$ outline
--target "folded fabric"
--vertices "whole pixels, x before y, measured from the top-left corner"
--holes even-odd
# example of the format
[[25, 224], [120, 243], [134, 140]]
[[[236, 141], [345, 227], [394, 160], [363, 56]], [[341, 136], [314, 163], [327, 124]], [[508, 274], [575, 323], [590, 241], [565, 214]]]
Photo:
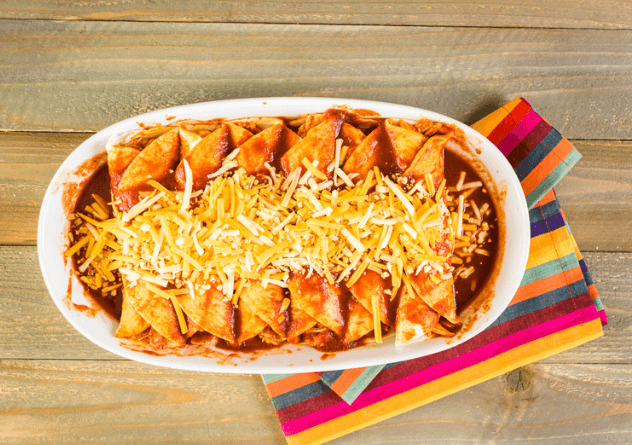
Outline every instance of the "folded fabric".
[[472, 126], [486, 136], [506, 155], [521, 181], [530, 210], [531, 242], [528, 264], [520, 286], [510, 305], [493, 325], [473, 339], [446, 351], [417, 359], [380, 366], [331, 372], [262, 376], [285, 435], [290, 444], [315, 444], [324, 442], [396, 415], [507, 372], [525, 364], [579, 345], [602, 335], [602, 327], [607, 321], [603, 307], [552, 188], [582, 156], [523, 99], [516, 99]]
[[349, 404], [353, 402], [375, 377], [386, 365], [378, 365], [369, 367], [348, 369], [335, 371], [330, 371], [319, 373], [320, 380], [324, 383], [333, 391], [340, 396], [343, 400]]
[[547, 194], [581, 158], [580, 154], [564, 137], [533, 109], [526, 100], [520, 98], [512, 101], [471, 126], [488, 138], [506, 157], [512, 166], [521, 183], [529, 209]]

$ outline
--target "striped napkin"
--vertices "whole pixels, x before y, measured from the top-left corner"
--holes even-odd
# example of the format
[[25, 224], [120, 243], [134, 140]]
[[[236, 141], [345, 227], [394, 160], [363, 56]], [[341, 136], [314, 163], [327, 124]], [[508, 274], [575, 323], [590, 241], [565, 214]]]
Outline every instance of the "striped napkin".
[[607, 321], [603, 306], [552, 188], [581, 157], [571, 144], [564, 138], [523, 99], [512, 101], [472, 126], [495, 144], [509, 160], [520, 180], [530, 209], [531, 243], [527, 268], [519, 288], [508, 308], [493, 325], [471, 340], [445, 351], [417, 359], [380, 366], [319, 373], [262, 375], [288, 444], [293, 445], [313, 445], [325, 442], [402, 413], [502, 374], [529, 363], [574, 347], [603, 335], [602, 327]]

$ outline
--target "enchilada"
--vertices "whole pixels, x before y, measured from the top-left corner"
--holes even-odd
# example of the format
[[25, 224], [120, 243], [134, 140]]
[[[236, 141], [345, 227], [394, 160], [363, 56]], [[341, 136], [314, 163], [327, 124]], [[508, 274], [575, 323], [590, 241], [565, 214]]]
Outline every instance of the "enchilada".
[[[331, 109], [322, 114], [290, 119], [259, 119], [202, 123], [182, 122], [133, 134], [107, 146], [111, 196], [78, 210], [70, 254], [76, 256], [78, 273], [89, 288], [107, 295], [118, 292], [122, 298], [119, 337], [151, 342], [158, 347], [182, 347], [188, 342], [221, 340], [234, 347], [243, 347], [255, 337], [271, 344], [304, 343], [323, 350], [346, 349], [395, 331], [398, 345], [438, 335], [454, 335], [459, 325], [453, 280], [470, 278], [474, 256], [493, 257], [493, 248], [480, 246], [490, 241], [482, 223], [493, 224], [493, 207], [461, 197], [469, 190], [485, 189], [482, 184], [463, 189], [464, 182], [448, 185], [444, 173], [444, 148], [455, 135], [453, 127], [421, 121], [414, 124], [344, 109]], [[474, 206], [482, 213], [478, 219], [465, 212]], [[461, 256], [452, 255], [459, 244]]]

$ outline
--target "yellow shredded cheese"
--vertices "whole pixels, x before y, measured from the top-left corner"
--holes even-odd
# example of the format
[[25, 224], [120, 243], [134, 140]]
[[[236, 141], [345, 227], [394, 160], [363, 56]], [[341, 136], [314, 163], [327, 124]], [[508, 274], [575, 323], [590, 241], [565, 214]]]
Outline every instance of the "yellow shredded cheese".
[[456, 219], [457, 219], [456, 236], [459, 237], [463, 234], [463, 224], [464, 202], [464, 196], [460, 194], [458, 202], [458, 213]]
[[301, 162], [304, 167], [316, 178], [322, 180], [327, 180], [327, 176], [316, 168], [311, 161], [310, 162], [307, 158], [303, 158]]
[[440, 184], [436, 192], [435, 197], [435, 201], [439, 202], [441, 198], [446, 185], [446, 179], [444, 178]]
[[[286, 289], [292, 272], [301, 271], [319, 274], [331, 284], [344, 282], [351, 287], [369, 270], [391, 277], [394, 285], [391, 299], [402, 281], [409, 285], [408, 274], [426, 264], [435, 263], [442, 279], [449, 271], [450, 247], [440, 241], [454, 239], [454, 229], [447, 224], [447, 217], [455, 226], [464, 214], [450, 214], [442, 203], [445, 180], [433, 194], [408, 192], [376, 168], [371, 169], [364, 180], [354, 183], [355, 175], [347, 175], [341, 168], [345, 148], [337, 141], [337, 158], [333, 163], [334, 181], [328, 179], [313, 162], [303, 158], [302, 164], [310, 175], [302, 184], [300, 167], [286, 177], [269, 166], [270, 180], [262, 181], [235, 169], [231, 158], [213, 176], [203, 190], [193, 191], [193, 177], [190, 166], [185, 160], [185, 191], [171, 191], [154, 181], [149, 182], [154, 189], [129, 211], [97, 222], [104, 215], [98, 210], [98, 219], [80, 213], [83, 234], [64, 254], [69, 257], [81, 253], [80, 271], [91, 273], [80, 278], [87, 284], [108, 293], [121, 287], [120, 274], [133, 285], [142, 280], [155, 295], [171, 299], [184, 334], [186, 322], [175, 295], [186, 295], [195, 298], [214, 285], [234, 306], [238, 305], [247, 280], [260, 280], [264, 286], [276, 285]], [[373, 310], [375, 327], [380, 327], [379, 308]], [[342, 181], [342, 188], [330, 189], [336, 182], [336, 177]], [[108, 211], [98, 200], [93, 208]], [[381, 330], [376, 328], [375, 341], [381, 341]], [[283, 311], [289, 307], [289, 299], [282, 302]]]
[[433, 179], [431, 173], [425, 173], [424, 177], [426, 185], [428, 192], [431, 196], [435, 194], [435, 188]]
[[66, 250], [65, 255], [66, 257], [70, 257], [76, 253], [83, 247], [88, 244], [91, 238], [91, 236], [87, 235], [80, 240], [71, 247], [70, 248]]
[[377, 295], [373, 295], [372, 300], [373, 324], [374, 322], [374, 333], [375, 339], [377, 343], [382, 343], [382, 335], [380, 318], [379, 311], [379, 304]]
[[181, 308], [179, 303], [174, 295], [167, 292], [157, 287], [147, 283], [146, 288], [157, 295], [158, 295], [171, 301], [179, 323], [181, 333], [185, 335], [188, 331], [187, 325]]

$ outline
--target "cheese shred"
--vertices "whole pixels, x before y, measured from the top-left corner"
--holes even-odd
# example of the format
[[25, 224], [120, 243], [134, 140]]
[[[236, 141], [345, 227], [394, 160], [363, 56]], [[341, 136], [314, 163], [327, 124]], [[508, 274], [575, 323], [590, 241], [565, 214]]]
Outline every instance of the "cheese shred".
[[[406, 191], [406, 184], [384, 175], [375, 166], [363, 180], [356, 174], [347, 174], [341, 169], [345, 156], [345, 149], [340, 138], [337, 142], [331, 180], [319, 167], [318, 163], [304, 158], [296, 169], [286, 177], [267, 164], [269, 175], [265, 181], [236, 169], [236, 160], [228, 159], [210, 178], [203, 190], [194, 191], [194, 176], [189, 163], [184, 159], [185, 186], [183, 191], [171, 191], [153, 180], [150, 192], [127, 212], [114, 212], [110, 218], [108, 205], [96, 200], [90, 216], [78, 212], [74, 219], [80, 222], [81, 231], [65, 253], [67, 257], [78, 255], [82, 282], [106, 292], [114, 292], [122, 286], [120, 275], [125, 275], [125, 290], [141, 283], [157, 297], [169, 299], [174, 309], [182, 334], [187, 333], [187, 322], [176, 295], [196, 299], [213, 287], [222, 293], [225, 301], [237, 307], [243, 294], [248, 291], [247, 280], [259, 280], [264, 287], [272, 285], [287, 289], [292, 273], [317, 274], [332, 285], [343, 282], [348, 286], [355, 285], [369, 270], [391, 278], [394, 287], [389, 294], [393, 299], [402, 280], [409, 287], [408, 274], [432, 262], [432, 281], [445, 279], [450, 271], [451, 245], [440, 240], [456, 240], [452, 223], [461, 231], [474, 225], [468, 221], [463, 225], [463, 195], [459, 201], [458, 212], [450, 213], [443, 203], [444, 179], [435, 192], [431, 175], [425, 175], [425, 185], [430, 193], [417, 193], [418, 184]], [[372, 302], [376, 342], [382, 342], [379, 301], [375, 297]], [[282, 313], [290, 307], [291, 301], [285, 297], [279, 306]], [[342, 187], [330, 189], [340, 179]], [[477, 209], [482, 215], [486, 209]]]
[[185, 189], [183, 195], [182, 201], [182, 205], [180, 209], [180, 213], [185, 213], [188, 207], [189, 207], [192, 190], [193, 184], [193, 177], [192, 171], [186, 159], [183, 159], [183, 162], [185, 174]]
[[151, 284], [146, 284], [146, 289], [161, 297], [165, 298], [171, 301], [179, 323], [180, 329], [182, 334], [186, 334], [188, 331], [186, 321], [179, 303], [174, 295], [167, 292]]
[[375, 342], [382, 344], [382, 334], [380, 318], [378, 296], [374, 295], [372, 298], [372, 304], [373, 320], [374, 330]]

